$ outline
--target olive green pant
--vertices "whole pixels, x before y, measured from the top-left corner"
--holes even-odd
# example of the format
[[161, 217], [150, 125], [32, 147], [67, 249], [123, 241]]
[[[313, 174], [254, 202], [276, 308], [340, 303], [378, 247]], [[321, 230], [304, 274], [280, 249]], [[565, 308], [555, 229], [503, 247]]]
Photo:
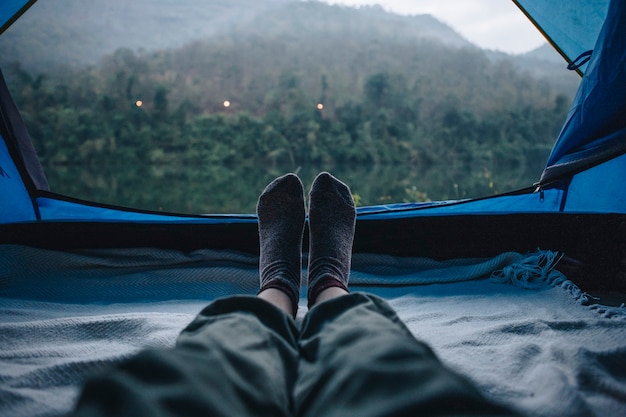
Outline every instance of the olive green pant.
[[469, 381], [444, 367], [428, 346], [416, 340], [385, 301], [373, 295], [354, 293], [325, 302], [312, 308], [299, 329], [291, 317], [265, 301], [252, 296], [238, 296], [217, 300], [206, 307], [180, 335], [174, 349], [144, 351], [103, 376], [90, 380], [85, 387], [76, 409], [76, 416], [91, 416], [283, 416], [461, 416], [516, 415], [510, 411], [485, 399]]

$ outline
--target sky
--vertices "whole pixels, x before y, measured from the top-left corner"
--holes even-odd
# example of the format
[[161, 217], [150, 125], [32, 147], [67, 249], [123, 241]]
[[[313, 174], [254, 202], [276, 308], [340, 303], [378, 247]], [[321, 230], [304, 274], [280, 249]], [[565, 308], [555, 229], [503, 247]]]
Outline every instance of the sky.
[[341, 4], [353, 6], [378, 4], [388, 11], [403, 14], [413, 15], [418, 14], [431, 14], [439, 20], [447, 24], [471, 42], [485, 49], [492, 49], [510, 53], [525, 53], [540, 46], [546, 41], [542, 36], [511, 0], [323, 0], [332, 4]]

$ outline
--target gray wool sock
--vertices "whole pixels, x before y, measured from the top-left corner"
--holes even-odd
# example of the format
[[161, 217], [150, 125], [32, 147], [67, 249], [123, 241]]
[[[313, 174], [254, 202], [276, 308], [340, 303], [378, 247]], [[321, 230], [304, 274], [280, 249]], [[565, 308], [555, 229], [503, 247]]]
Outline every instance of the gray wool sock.
[[276, 179], [267, 186], [259, 198], [257, 205], [257, 212], [259, 224], [260, 256], [259, 260], [260, 282], [260, 291], [270, 288], [279, 289], [288, 295], [292, 303], [294, 314], [297, 310], [301, 281], [302, 259], [302, 244], [305, 216], [304, 195], [303, 186], [299, 178], [293, 174], [287, 174]]
[[348, 291], [348, 284], [351, 261], [356, 215], [356, 211], [351, 192], [348, 186], [326, 172], [321, 172], [314, 181], [310, 193], [309, 223], [310, 235], [308, 278], [308, 298], [310, 307], [322, 290], [332, 287], [339, 287]]

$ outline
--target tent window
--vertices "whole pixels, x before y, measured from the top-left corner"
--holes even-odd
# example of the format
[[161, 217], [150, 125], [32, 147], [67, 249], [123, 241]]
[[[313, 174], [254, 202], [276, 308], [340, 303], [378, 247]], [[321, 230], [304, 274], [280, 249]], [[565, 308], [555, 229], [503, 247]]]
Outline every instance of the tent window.
[[[563, 71], [563, 60], [547, 44], [519, 55], [482, 49], [436, 17], [418, 12], [405, 16], [376, 6], [356, 7], [290, 0], [253, 2], [242, 9], [239, 2], [163, 5], [152, 8], [113, 8], [104, 0], [63, 5], [45, 1], [36, 2], [0, 39], [0, 56], [14, 56], [14, 62], [2, 62], [10, 89], [28, 127], [53, 192], [87, 200], [142, 209], [183, 213], [253, 213], [258, 193], [275, 175], [296, 171], [308, 185], [319, 171], [328, 170], [351, 185], [360, 206], [461, 199], [488, 196], [530, 186], [538, 180], [578, 85], [579, 76]], [[516, 7], [509, 3], [510, 11], [534, 31]]]

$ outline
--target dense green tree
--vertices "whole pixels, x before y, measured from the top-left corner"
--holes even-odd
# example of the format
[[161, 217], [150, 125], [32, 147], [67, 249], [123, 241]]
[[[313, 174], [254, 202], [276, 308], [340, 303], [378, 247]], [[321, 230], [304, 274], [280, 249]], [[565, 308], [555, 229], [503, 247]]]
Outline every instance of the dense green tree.
[[[227, 188], [223, 196], [214, 195], [211, 204], [201, 203], [199, 195], [171, 210], [188, 211], [196, 203], [210, 211], [237, 211], [233, 191], [254, 201], [256, 190], [286, 167], [313, 175], [314, 167], [329, 166], [339, 170], [350, 164], [362, 166], [345, 180], [356, 179], [360, 203], [375, 204], [407, 199], [460, 198], [504, 191], [526, 165], [543, 163], [566, 115], [570, 98], [505, 62], [490, 62], [481, 50], [450, 48], [433, 42], [414, 43], [376, 39], [346, 40], [332, 32], [319, 32], [315, 22], [308, 22], [305, 36], [296, 32], [293, 39], [232, 35], [194, 43], [174, 50], [145, 53], [121, 49], [94, 67], [32, 75], [16, 64], [6, 71], [12, 90], [44, 165], [67, 171], [78, 165], [98, 165], [103, 175], [84, 178], [84, 187], [70, 192], [78, 195], [93, 186], [108, 196], [123, 189], [121, 177], [113, 179], [114, 172], [166, 184], [173, 199], [179, 191], [172, 184], [178, 180], [189, 182], [191, 173], [201, 182]], [[268, 173], [261, 178], [245, 178], [253, 192], [226, 185], [241, 168], [264, 165]], [[385, 186], [363, 184], [364, 179], [382, 172], [397, 178]], [[157, 200], [140, 201], [138, 196], [127, 195], [127, 205], [163, 207]], [[511, 172], [501, 184], [494, 180], [494, 172]], [[424, 182], [418, 186], [412, 182], [420, 171]], [[432, 197], [431, 186], [443, 191]], [[57, 176], [50, 174], [53, 187]]]

